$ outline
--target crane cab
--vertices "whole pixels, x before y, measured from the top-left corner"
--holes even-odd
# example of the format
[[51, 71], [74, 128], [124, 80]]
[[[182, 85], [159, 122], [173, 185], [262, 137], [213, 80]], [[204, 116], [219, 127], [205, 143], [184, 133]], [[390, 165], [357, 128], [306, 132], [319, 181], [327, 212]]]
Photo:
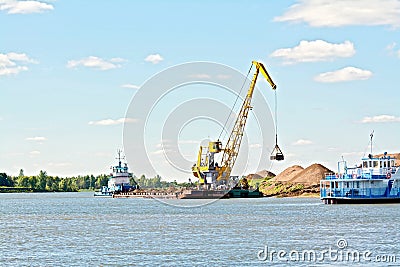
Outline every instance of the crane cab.
[[212, 153], [218, 153], [222, 151], [222, 142], [218, 140], [218, 141], [213, 142], [209, 142], [209, 152]]

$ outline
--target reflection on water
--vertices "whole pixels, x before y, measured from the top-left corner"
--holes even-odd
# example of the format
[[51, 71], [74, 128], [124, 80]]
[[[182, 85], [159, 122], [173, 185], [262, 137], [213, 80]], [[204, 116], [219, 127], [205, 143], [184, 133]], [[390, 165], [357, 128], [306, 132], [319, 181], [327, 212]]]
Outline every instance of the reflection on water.
[[[400, 254], [398, 247], [400, 236], [398, 229], [398, 219], [400, 214], [399, 205], [322, 205], [318, 199], [300, 198], [226, 199], [207, 205], [189, 208], [176, 207], [151, 199], [126, 199], [94, 198], [91, 193], [31, 193], [29, 194], [0, 194], [0, 265], [19, 266], [119, 266], [123, 265], [140, 266], [152, 265], [157, 266], [265, 266], [271, 263], [260, 261], [257, 257], [257, 252], [266, 246], [278, 250], [295, 250], [326, 249], [330, 246], [335, 247], [338, 239], [345, 238], [350, 249], [369, 250], [376, 254]], [[171, 200], [170, 204], [194, 206], [206, 203], [202, 200]], [[309, 266], [311, 263], [282, 262], [276, 261], [275, 266], [286, 265]], [[343, 262], [322, 262], [320, 266], [343, 265]], [[377, 266], [386, 266], [389, 264], [368, 263]]]

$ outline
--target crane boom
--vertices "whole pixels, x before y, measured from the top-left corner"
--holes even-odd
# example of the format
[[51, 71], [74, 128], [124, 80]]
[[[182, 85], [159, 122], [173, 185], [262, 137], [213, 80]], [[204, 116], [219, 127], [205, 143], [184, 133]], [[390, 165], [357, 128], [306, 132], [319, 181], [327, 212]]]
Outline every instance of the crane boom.
[[[229, 185], [230, 175], [238, 155], [249, 111], [252, 109], [251, 102], [259, 73], [261, 72], [271, 86], [273, 90], [276, 90], [276, 86], [262, 63], [256, 61], [252, 61], [252, 66], [254, 65], [256, 68], [254, 75], [244, 101], [229, 137], [226, 147], [222, 149], [222, 142], [219, 140], [213, 142], [209, 142], [208, 146], [200, 146], [197, 162], [192, 167], [193, 175], [198, 178], [200, 184], [207, 184], [211, 181], [215, 185]], [[283, 160], [283, 155], [276, 143], [275, 151], [277, 151], [277, 155], [270, 158], [274, 160]], [[223, 151], [221, 166], [215, 161], [215, 154], [219, 153]]]
[[219, 168], [217, 180], [228, 180], [238, 155], [244, 131], [248, 116], [249, 111], [252, 109], [251, 102], [254, 90], [259, 72], [261, 72], [271, 86], [273, 90], [276, 90], [276, 84], [275, 84], [262, 63], [256, 61], [252, 61], [252, 63], [256, 68], [251, 84], [241, 108], [225, 148], [223, 151], [222, 161], [221, 161], [223, 165]]

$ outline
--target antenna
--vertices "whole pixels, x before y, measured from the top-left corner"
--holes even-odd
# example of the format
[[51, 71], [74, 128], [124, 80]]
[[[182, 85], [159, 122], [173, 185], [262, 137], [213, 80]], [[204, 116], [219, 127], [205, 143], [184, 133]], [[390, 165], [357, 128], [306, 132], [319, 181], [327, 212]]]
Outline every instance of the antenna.
[[370, 153], [372, 156], [373, 144], [373, 140], [374, 130], [373, 130], [370, 135], [371, 150], [371, 153]]
[[117, 150], [118, 157], [115, 159], [118, 159], [119, 163], [119, 167], [121, 167], [121, 159], [124, 159], [126, 157], [122, 156], [121, 157], [122, 150], [120, 149]]

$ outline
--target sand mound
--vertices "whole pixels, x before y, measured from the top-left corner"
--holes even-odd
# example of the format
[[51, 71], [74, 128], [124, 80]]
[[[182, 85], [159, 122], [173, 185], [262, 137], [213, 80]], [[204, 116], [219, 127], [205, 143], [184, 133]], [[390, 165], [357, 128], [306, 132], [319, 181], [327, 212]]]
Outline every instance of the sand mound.
[[297, 183], [309, 185], [317, 185], [321, 182], [319, 181], [324, 178], [326, 173], [332, 173], [332, 171], [320, 164], [312, 164], [312, 165], [303, 170], [296, 175], [291, 179], [288, 181], [291, 183]]
[[273, 177], [277, 176], [273, 173], [267, 170], [264, 170], [256, 172], [256, 175], [263, 177], [263, 178], [268, 177]]
[[285, 169], [285, 170], [273, 178], [272, 181], [281, 182], [286, 182], [292, 179], [298, 174], [302, 171], [304, 170], [304, 168], [298, 165], [294, 165]]
[[245, 178], [250, 179], [259, 179], [267, 177], [273, 177], [277, 176], [275, 174], [271, 172], [266, 170], [261, 170], [263, 171], [259, 171], [254, 174], [250, 174]]

